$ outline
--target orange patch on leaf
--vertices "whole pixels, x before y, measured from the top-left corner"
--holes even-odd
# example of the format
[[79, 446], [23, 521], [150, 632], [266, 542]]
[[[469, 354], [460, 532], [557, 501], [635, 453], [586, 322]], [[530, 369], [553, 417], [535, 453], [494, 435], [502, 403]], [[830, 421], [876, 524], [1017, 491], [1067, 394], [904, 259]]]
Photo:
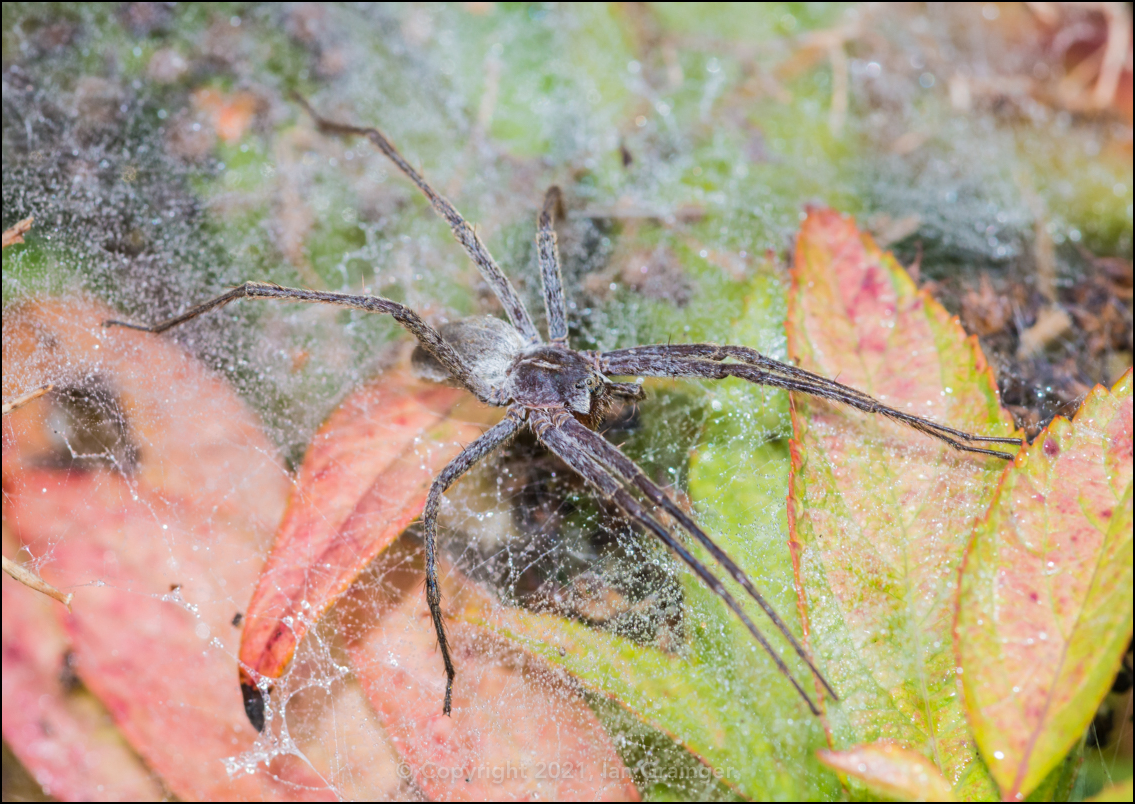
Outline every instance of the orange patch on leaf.
[[417, 572], [400, 582], [389, 575], [384, 578], [384, 589], [393, 582], [406, 590], [396, 602], [383, 595], [355, 593], [353, 602], [375, 612], [371, 617], [352, 618], [376, 624], [351, 642], [351, 657], [365, 691], [419, 787], [433, 800], [638, 800], [637, 791], [603, 727], [569, 677], [511, 641], [468, 622], [463, 609], [473, 618], [493, 603], [455, 571], [443, 566], [441, 571], [448, 608], [447, 629], [456, 668], [452, 717], [442, 714], [446, 678], [435, 634]]

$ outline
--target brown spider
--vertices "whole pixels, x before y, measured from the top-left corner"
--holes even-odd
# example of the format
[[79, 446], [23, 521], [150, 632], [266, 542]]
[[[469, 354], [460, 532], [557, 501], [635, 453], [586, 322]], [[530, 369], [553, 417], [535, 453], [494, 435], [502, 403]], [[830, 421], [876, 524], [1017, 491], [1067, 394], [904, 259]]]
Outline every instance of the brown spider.
[[[248, 282], [164, 322], [149, 327], [112, 320], [104, 323], [160, 333], [239, 298], [328, 303], [391, 315], [420, 341], [413, 360], [420, 375], [439, 381], [455, 380], [488, 405], [508, 407], [505, 417], [470, 444], [434, 479], [423, 512], [426, 552], [426, 594], [448, 678], [443, 712], [450, 715], [454, 669], [441, 611], [436, 556], [437, 513], [441, 496], [464, 472], [526, 427], [548, 448], [606, 498], [668, 546], [727, 604], [816, 715], [817, 707], [737, 601], [714, 574], [630, 492], [633, 487], [687, 531], [761, 607], [834, 700], [839, 698], [783, 621], [737, 564], [659, 487], [621, 451], [595, 432], [615, 397], [639, 401], [645, 394], [639, 383], [612, 382], [611, 376], [655, 376], [722, 379], [729, 377], [827, 398], [907, 424], [960, 450], [1011, 459], [1009, 453], [978, 447], [972, 443], [1020, 444], [1018, 439], [976, 436], [885, 406], [864, 393], [741, 346], [706, 344], [646, 345], [606, 352], [578, 352], [567, 346], [568, 330], [553, 215], [562, 198], [557, 186], [547, 190], [536, 237], [550, 340], [544, 341], [513, 287], [468, 222], [414, 170], [378, 129], [336, 123], [321, 118], [303, 98], [296, 97], [323, 133], [366, 136], [425, 194], [501, 301], [511, 323], [490, 317], [475, 317], [433, 328], [408, 307], [381, 297], [283, 287], [261, 282]], [[259, 690], [244, 689], [247, 711], [257, 728], [264, 726]]]

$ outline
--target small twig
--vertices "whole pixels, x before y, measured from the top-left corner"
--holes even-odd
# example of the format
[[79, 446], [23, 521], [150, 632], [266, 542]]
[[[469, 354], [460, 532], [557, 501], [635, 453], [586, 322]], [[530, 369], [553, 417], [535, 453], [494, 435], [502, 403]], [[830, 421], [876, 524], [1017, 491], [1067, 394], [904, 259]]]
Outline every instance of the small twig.
[[23, 395], [2, 403], [2, 414], [5, 415], [21, 407], [52, 390], [53, 384], [47, 384], [38, 388]]
[[22, 566], [11, 561], [5, 556], [0, 556], [4, 571], [15, 580], [60, 602], [69, 609], [73, 595], [69, 593], [63, 593], [59, 590]]
[[[72, 595], [63, 593], [22, 566], [11, 561], [6, 556], [0, 556], [4, 571], [15, 580], [31, 588], [57, 600], [69, 608]], [[53, 390], [53, 384], [47, 384], [11, 400], [2, 402], [2, 414], [6, 415]], [[15, 236], [17, 238], [30, 227], [33, 219], [29, 218], [4, 233], [4, 244], [9, 245], [9, 234], [23, 227]], [[19, 239], [12, 242], [21, 242]]]

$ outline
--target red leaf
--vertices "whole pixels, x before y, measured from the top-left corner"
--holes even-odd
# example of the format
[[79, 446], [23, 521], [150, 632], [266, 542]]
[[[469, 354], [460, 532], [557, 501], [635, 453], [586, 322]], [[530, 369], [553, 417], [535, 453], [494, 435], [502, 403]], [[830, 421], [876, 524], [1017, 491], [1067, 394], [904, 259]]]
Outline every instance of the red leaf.
[[62, 618], [73, 647], [75, 671], [109, 711], [120, 731], [169, 788], [182, 798], [217, 800], [296, 796], [291, 784], [300, 783], [316, 798], [326, 798], [330, 792], [309, 769], [290, 756], [269, 764], [270, 772], [228, 777], [221, 761], [252, 749], [257, 735], [244, 714], [242, 698], [232, 673], [237, 634], [230, 621], [251, 589], [260, 560], [246, 539], [238, 539], [224, 523], [200, 521], [193, 506], [178, 504], [106, 473], [71, 474], [43, 471], [30, 473], [9, 496], [21, 539], [37, 554], [51, 551], [53, 575], [76, 590], [72, 613]]
[[446, 625], [457, 669], [452, 718], [441, 714], [446, 680], [432, 621], [422, 592], [420, 573], [384, 573], [381, 589], [402, 588], [400, 601], [354, 593], [353, 599], [371, 614], [349, 619], [379, 623], [351, 644], [352, 660], [367, 693], [404, 760], [399, 772], [413, 777], [429, 798], [469, 800], [638, 800], [638, 792], [599, 722], [568, 676], [508, 640], [463, 621], [462, 608], [473, 613], [494, 605], [452, 570], [442, 570], [443, 584], [451, 611]]
[[[31, 467], [60, 464], [61, 436], [49, 419], [59, 411], [54, 405], [70, 391], [95, 395], [105, 419], [120, 418], [124, 428], [122, 439], [133, 443], [137, 457], [136, 465], [121, 467], [139, 484], [199, 505], [209, 516], [222, 517], [243, 529], [267, 535], [277, 527], [289, 486], [287, 474], [256, 417], [230, 389], [228, 385], [169, 340], [127, 329], [102, 327], [102, 321], [117, 314], [111, 309], [90, 301], [75, 299], [29, 304], [6, 311], [3, 320], [4, 397], [51, 381], [56, 389], [48, 398], [14, 411], [4, 419], [3, 482]], [[101, 465], [81, 457], [74, 462], [79, 469]]]
[[[27, 592], [6, 576], [3, 580], [3, 637], [2, 660], [3, 696], [3, 737], [46, 793], [57, 800], [86, 800], [97, 793], [106, 800], [158, 800], [164, 795], [161, 785], [115, 729], [106, 728], [106, 712], [87, 694], [70, 688], [68, 652], [72, 649], [48, 599]], [[13, 546], [5, 531], [5, 552]]]
[[306, 455], [284, 519], [250, 605], [240, 649], [242, 684], [254, 686], [259, 677], [280, 678], [305, 634], [378, 554], [385, 550], [421, 512], [432, 479], [464, 446], [482, 433], [482, 427], [449, 417], [455, 406], [468, 396], [464, 391], [416, 382], [402, 372], [389, 372], [349, 396], [317, 432]]
[[[27, 406], [6, 418], [4, 460], [5, 520], [34, 555], [47, 556], [51, 579], [76, 591], [74, 613], [58, 612], [69, 638], [74, 671], [106, 709], [123, 736], [170, 790], [182, 798], [327, 797], [332, 794], [316, 773], [295, 757], [279, 754], [268, 762], [270, 773], [227, 776], [221, 761], [252, 749], [257, 736], [245, 719], [240, 693], [232, 679], [237, 633], [230, 621], [247, 601], [262, 561], [262, 545], [283, 508], [287, 479], [255, 418], [225, 385], [167, 340], [139, 333], [104, 329], [100, 323], [112, 312], [90, 303], [74, 302], [31, 305], [7, 312], [4, 318], [4, 374], [30, 384], [51, 379], [58, 390], [41, 404]], [[97, 406], [96, 436], [105, 436], [98, 462], [74, 451], [64, 424], [68, 388]], [[5, 641], [27, 635], [20, 606], [5, 607]], [[10, 702], [28, 694], [27, 689], [10, 688], [5, 679], [5, 732], [9, 727]], [[22, 756], [34, 773], [46, 743], [42, 740]], [[90, 733], [71, 737], [88, 751], [100, 741]], [[35, 464], [55, 465], [70, 458], [64, 469], [34, 469]], [[97, 430], [108, 423], [121, 426], [110, 434]], [[61, 455], [56, 431], [61, 425], [65, 449]], [[52, 706], [67, 707], [56, 689]], [[98, 795], [91, 788], [79, 797]]]

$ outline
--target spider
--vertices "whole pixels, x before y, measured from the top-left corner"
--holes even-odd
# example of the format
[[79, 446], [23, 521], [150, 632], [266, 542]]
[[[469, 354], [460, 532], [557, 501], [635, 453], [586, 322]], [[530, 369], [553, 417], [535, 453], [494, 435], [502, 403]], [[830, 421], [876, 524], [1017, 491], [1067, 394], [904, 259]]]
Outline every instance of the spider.
[[612, 377], [738, 378], [749, 382], [826, 398], [906, 424], [959, 450], [1010, 459], [1012, 454], [973, 445], [983, 443], [1020, 445], [1019, 439], [972, 435], [886, 406], [869, 396], [835, 381], [768, 357], [746, 346], [706, 344], [648, 344], [601, 353], [571, 349], [554, 222], [557, 208], [562, 206], [561, 190], [553, 185], [545, 195], [536, 237], [548, 331], [545, 342], [513, 286], [471, 226], [447, 199], [438, 194], [377, 128], [347, 125], [322, 118], [303, 97], [294, 96], [323, 134], [366, 137], [422, 191], [476, 265], [502, 305], [510, 322], [486, 315], [432, 327], [408, 307], [383, 297], [295, 288], [250, 281], [152, 327], [113, 320], [104, 323], [155, 333], [163, 332], [235, 300], [243, 298], [325, 303], [390, 315], [420, 341], [412, 360], [420, 376], [437, 381], [456, 381], [487, 405], [507, 408], [504, 418], [463, 449], [432, 482], [422, 516], [426, 554], [426, 596], [447, 676], [443, 713], [450, 716], [455, 672], [442, 614], [437, 565], [437, 517], [441, 496], [458, 478], [525, 428], [599, 493], [674, 552], [733, 612], [816, 716], [820, 711], [756, 625], [714, 572], [690, 552], [679, 538], [643, 505], [642, 498], [660, 508], [695, 539], [763, 610], [834, 701], [839, 697], [787, 626], [738, 565], [684, 511], [630, 459], [595, 431], [616, 399], [639, 401], [646, 396], [640, 383], [612, 381]]

